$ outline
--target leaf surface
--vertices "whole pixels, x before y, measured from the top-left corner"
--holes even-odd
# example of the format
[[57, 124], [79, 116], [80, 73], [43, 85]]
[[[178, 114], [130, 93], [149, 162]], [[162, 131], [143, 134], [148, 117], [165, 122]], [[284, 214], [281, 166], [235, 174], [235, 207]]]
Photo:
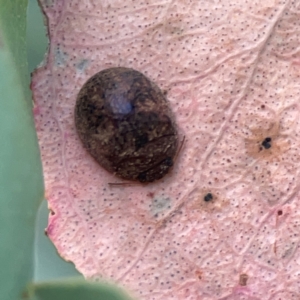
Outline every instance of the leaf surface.
[[[300, 165], [299, 110], [300, 82], [299, 75], [300, 9], [298, 1], [201, 1], [41, 1], [47, 17], [51, 44], [46, 64], [35, 73], [32, 83], [35, 101], [35, 120], [42, 154], [47, 194], [51, 213], [47, 230], [48, 235], [64, 258], [73, 261], [80, 272], [89, 278], [108, 277], [120, 282], [142, 299], [243, 299], [248, 300], [291, 299], [300, 297], [299, 255], [299, 169]], [[77, 94], [86, 80], [98, 71], [113, 66], [131, 67], [144, 73], [166, 91], [177, 121], [181, 138], [185, 136], [186, 141], [169, 176], [153, 184], [112, 187], [108, 184], [120, 181], [104, 170], [86, 153], [77, 137], [74, 125], [74, 106]]]

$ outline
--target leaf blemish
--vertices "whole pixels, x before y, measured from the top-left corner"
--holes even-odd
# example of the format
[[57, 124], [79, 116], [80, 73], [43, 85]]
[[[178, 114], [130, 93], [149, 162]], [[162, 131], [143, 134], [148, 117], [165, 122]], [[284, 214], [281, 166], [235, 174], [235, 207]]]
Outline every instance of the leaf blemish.
[[246, 153], [251, 156], [255, 158], [266, 159], [272, 160], [278, 157], [287, 150], [288, 144], [285, 139], [285, 136], [281, 132], [280, 126], [278, 122], [269, 122], [264, 120], [263, 124], [253, 128], [249, 128], [251, 133], [249, 137], [245, 138], [245, 143]]
[[204, 188], [204, 189], [193, 192], [190, 196], [191, 200], [190, 204], [192, 210], [203, 211], [209, 213], [220, 212], [220, 209], [221, 210], [228, 205], [229, 201], [220, 196], [218, 191], [213, 191], [209, 189]]
[[62, 51], [61, 47], [58, 45], [55, 52], [54, 53], [55, 62], [57, 66], [65, 66], [67, 62], [68, 56], [66, 52]]
[[270, 137], [266, 137], [262, 143], [262, 145], [264, 148], [265, 149], [270, 149], [271, 147], [272, 138]]
[[86, 70], [85, 69], [88, 67], [89, 63], [89, 60], [85, 59], [82, 59], [76, 66], [78, 71], [82, 72]]
[[213, 195], [211, 193], [207, 193], [204, 197], [204, 201], [207, 202], [211, 201], [212, 199], [213, 201]]
[[246, 286], [247, 284], [248, 278], [249, 278], [247, 274], [240, 274], [239, 280], [239, 284], [242, 286]]
[[157, 217], [159, 216], [159, 214], [171, 208], [171, 202], [170, 198], [155, 198], [152, 202], [151, 207], [151, 211], [154, 216]]

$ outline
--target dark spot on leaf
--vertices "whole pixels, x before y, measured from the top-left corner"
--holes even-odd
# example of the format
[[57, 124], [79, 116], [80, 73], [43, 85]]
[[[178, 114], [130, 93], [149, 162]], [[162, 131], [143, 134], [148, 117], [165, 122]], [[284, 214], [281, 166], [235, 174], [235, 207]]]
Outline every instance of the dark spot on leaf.
[[270, 137], [266, 137], [262, 143], [262, 146], [266, 149], [272, 148], [271, 147], [272, 138]]
[[207, 193], [204, 197], [204, 201], [207, 202], [211, 201], [212, 199], [213, 201], [213, 195], [211, 193]]

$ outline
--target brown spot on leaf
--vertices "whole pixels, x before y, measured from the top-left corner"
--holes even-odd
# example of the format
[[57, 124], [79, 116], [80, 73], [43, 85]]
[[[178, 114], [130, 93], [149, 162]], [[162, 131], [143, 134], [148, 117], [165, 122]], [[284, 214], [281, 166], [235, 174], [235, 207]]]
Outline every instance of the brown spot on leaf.
[[200, 270], [196, 270], [195, 273], [196, 277], [200, 280], [203, 278], [203, 274]]
[[254, 158], [258, 158], [267, 160], [271, 160], [274, 158], [276, 158], [286, 150], [288, 146], [288, 144], [281, 135], [279, 123], [275, 122], [269, 122], [266, 120], [262, 120], [262, 122], [258, 122], [257, 126], [254, 128], [250, 128], [251, 133], [252, 133], [250, 137], [245, 139], [245, 145], [247, 153]]
[[192, 200], [190, 205], [192, 210], [199, 210], [211, 213], [219, 211], [229, 204], [229, 203], [228, 199], [223, 198], [219, 193], [219, 192], [212, 189], [205, 188], [200, 190], [196, 191], [191, 194]]
[[247, 274], [243, 273], [244, 274], [240, 274], [239, 280], [239, 284], [242, 286], [246, 286], [247, 284], [247, 283], [249, 276]]
[[153, 198], [155, 194], [153, 193], [155, 192], [149, 192], [147, 195], [148, 197]]

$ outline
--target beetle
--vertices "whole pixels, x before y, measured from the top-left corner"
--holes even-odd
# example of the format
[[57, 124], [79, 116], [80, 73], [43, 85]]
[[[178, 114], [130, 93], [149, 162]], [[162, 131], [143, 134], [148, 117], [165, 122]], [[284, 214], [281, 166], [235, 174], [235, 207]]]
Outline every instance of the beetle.
[[83, 145], [93, 158], [106, 170], [123, 179], [147, 183], [160, 179], [166, 175], [172, 167], [178, 146], [178, 135], [174, 117], [164, 93], [158, 87], [143, 74], [133, 69], [121, 67], [115, 67], [100, 71], [87, 80], [79, 92], [76, 100], [75, 111], [75, 126], [79, 137]]

